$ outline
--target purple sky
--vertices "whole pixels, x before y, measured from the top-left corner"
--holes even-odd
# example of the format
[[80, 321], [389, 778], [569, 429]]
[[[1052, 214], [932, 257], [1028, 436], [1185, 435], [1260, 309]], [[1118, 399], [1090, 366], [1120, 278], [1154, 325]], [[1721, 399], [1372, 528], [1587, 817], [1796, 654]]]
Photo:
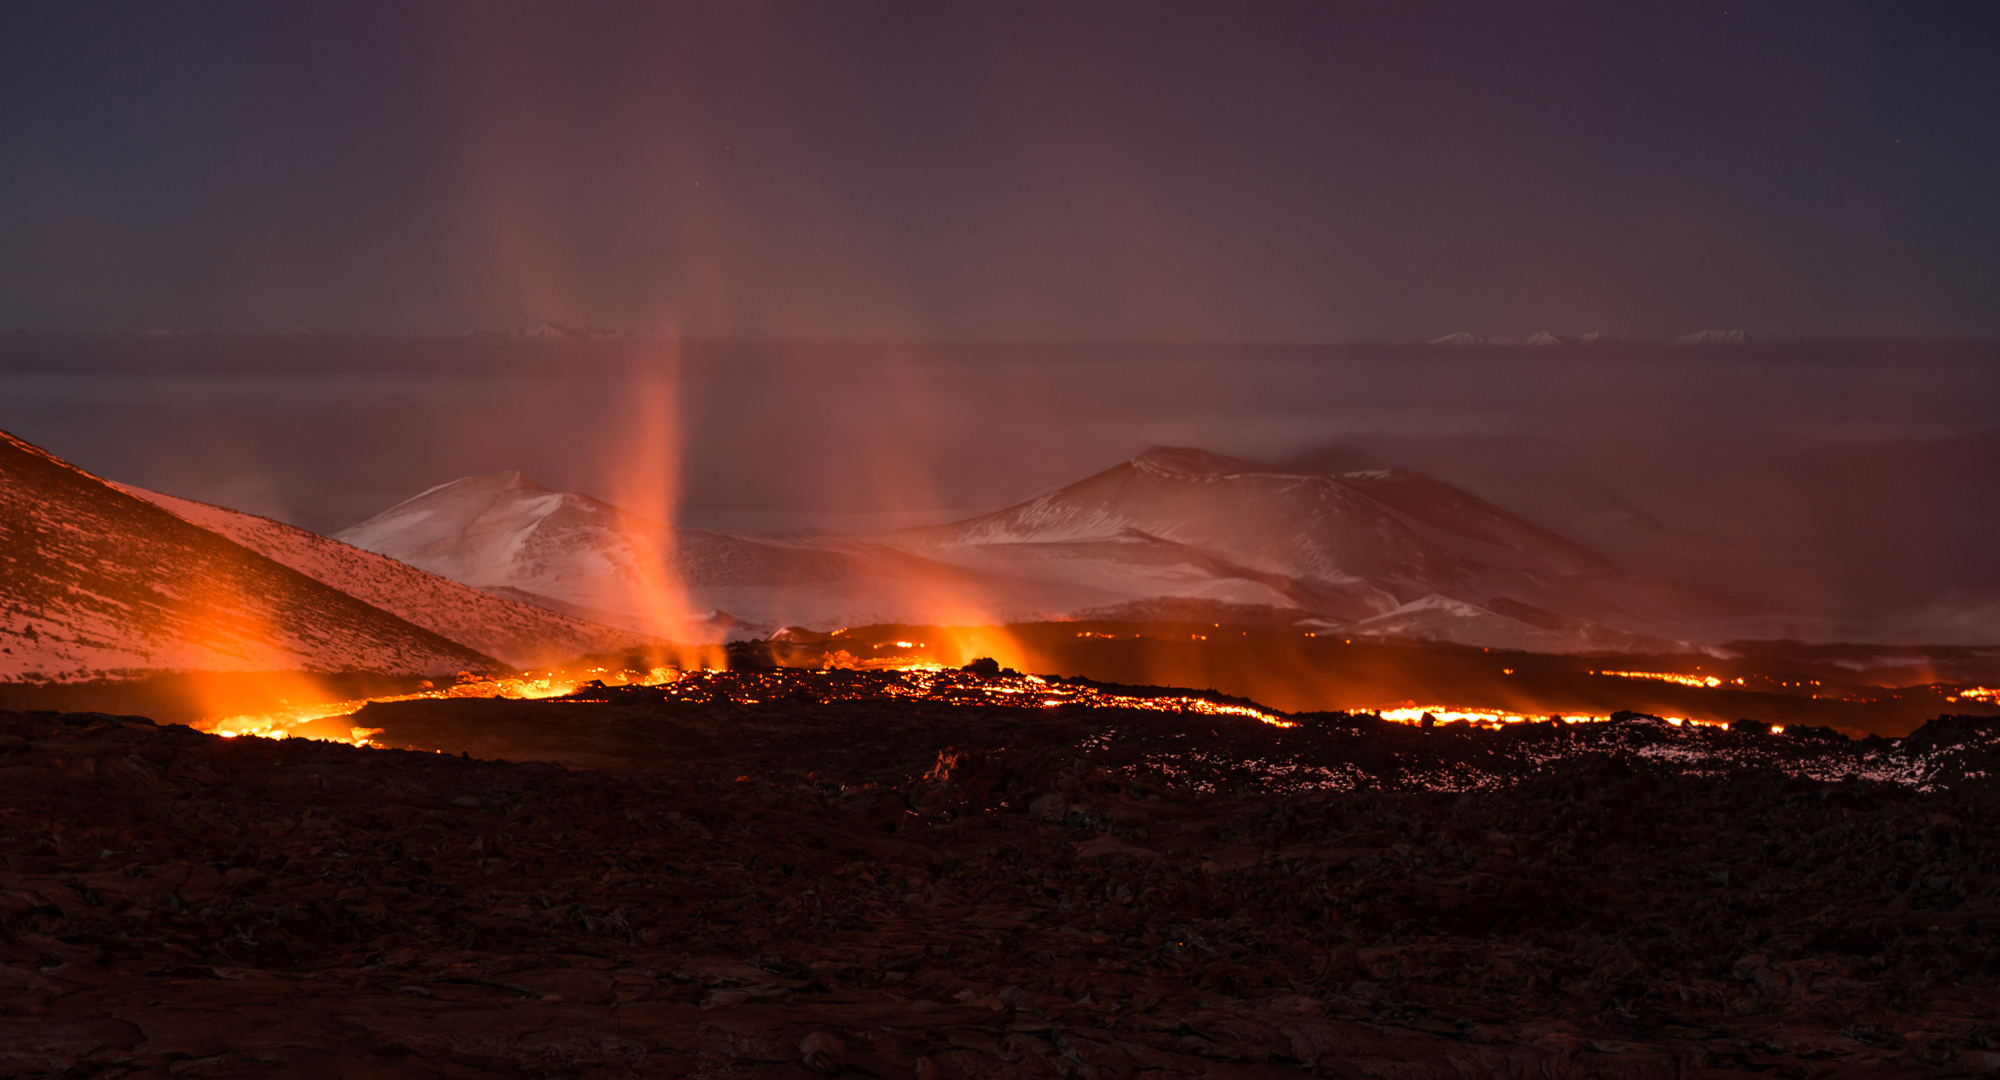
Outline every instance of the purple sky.
[[1316, 341], [1593, 331], [1648, 338], [1726, 326], [1765, 336], [1999, 334], [2000, 7], [1989, 3], [1198, 3], [581, 3], [98, 4], [69, 1], [0, 9], [0, 330], [97, 331], [146, 328], [434, 333], [555, 323], [790, 339]]
[[[1168, 442], [1269, 460], [1364, 457], [1423, 468], [1650, 571], [1804, 609], [1867, 615], [1966, 588], [1999, 589], [2000, 386], [2000, 4], [1888, 2], [1038, 3], [709, 2], [37, 3], [0, 4], [0, 336], [0, 366], [0, 426], [113, 477], [332, 529], [457, 475], [521, 468], [553, 486], [609, 495], [628, 361], [683, 357], [680, 520], [712, 528], [865, 528], [994, 507]], [[1541, 332], [1628, 339], [1596, 348], [1427, 350], [1380, 343]], [[685, 342], [528, 342], [459, 334], [545, 324], [679, 333]], [[1764, 343], [1735, 350], [1644, 344], [1705, 329], [1744, 329]], [[64, 337], [150, 329], [272, 335], [305, 325], [318, 337]]]

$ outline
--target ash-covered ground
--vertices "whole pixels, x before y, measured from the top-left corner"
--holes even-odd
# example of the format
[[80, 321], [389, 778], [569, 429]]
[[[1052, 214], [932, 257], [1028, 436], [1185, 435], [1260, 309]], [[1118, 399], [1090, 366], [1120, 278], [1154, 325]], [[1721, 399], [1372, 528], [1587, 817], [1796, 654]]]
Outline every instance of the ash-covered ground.
[[1999, 730], [1987, 720], [1939, 720], [1904, 741], [1676, 728], [1638, 716], [1610, 724], [1426, 730], [1337, 715], [1260, 718], [1248, 703], [1118, 687], [953, 675], [743, 673], [543, 701], [436, 700], [370, 706], [352, 719], [390, 749], [213, 736], [104, 714], [0, 713], [0, 1074], [179, 1076], [849, 1075], [894, 1080], [1023, 1076], [1690, 1077], [1745, 1070], [1794, 1077], [1971, 1075], [1999, 1068]]

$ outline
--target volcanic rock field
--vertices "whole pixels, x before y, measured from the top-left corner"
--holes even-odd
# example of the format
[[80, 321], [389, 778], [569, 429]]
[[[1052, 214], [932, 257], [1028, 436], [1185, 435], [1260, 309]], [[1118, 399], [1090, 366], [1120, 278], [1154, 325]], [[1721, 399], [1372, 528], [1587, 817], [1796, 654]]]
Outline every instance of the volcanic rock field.
[[848, 1076], [911, 1080], [963, 1077], [1437, 1077], [1954, 1076], [2000, 1069], [1996, 752], [2000, 731], [1987, 719], [1941, 718], [1903, 740], [1674, 726], [1630, 713], [1606, 724], [1412, 727], [1341, 714], [1277, 716], [1240, 702], [1163, 691], [963, 674], [749, 673], [693, 675], [667, 687], [595, 688], [555, 701], [431, 700], [372, 705], [352, 718], [379, 746], [211, 736], [107, 714], [0, 713], [0, 1075], [189, 1077]]

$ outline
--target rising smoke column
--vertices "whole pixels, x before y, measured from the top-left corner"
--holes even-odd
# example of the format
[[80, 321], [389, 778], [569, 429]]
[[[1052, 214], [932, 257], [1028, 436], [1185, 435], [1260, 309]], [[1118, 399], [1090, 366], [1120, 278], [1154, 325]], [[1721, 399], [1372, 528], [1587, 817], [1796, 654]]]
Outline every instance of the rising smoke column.
[[[633, 531], [628, 537], [636, 561], [629, 576], [636, 593], [632, 606], [646, 614], [656, 634], [676, 643], [703, 636], [687, 596], [684, 565], [678, 549], [676, 523], [681, 483], [680, 347], [677, 335], [668, 335], [655, 347], [642, 350], [629, 364], [621, 422], [605, 445], [601, 467], [610, 484], [613, 502], [659, 528]], [[679, 667], [724, 667], [722, 649], [713, 645], [676, 645], [667, 660]]]

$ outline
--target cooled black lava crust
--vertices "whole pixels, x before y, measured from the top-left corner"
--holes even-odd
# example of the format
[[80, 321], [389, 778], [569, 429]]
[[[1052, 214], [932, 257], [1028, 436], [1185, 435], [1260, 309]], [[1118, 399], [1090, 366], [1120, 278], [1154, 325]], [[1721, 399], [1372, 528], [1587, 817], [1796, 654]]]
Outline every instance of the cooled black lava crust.
[[[1691, 1076], [1744, 1068], [1775, 1076], [1968, 1075], [2000, 1065], [1997, 789], [1983, 768], [1992, 732], [1979, 724], [1939, 724], [1898, 751], [1928, 755], [1927, 779], [1814, 781], [1769, 735], [1742, 735], [1743, 754], [1690, 758], [1639, 720], [1628, 737], [1594, 744], [1558, 732], [1428, 733], [1328, 718], [1285, 731], [1243, 717], [1076, 708], [1028, 709], [879, 697], [669, 700], [663, 693], [596, 691], [569, 702], [429, 701], [370, 707], [355, 722], [412, 745], [461, 742], [470, 756], [208, 735], [102, 714], [0, 713], [0, 1073], [213, 1076], [799, 1075], [806, 1068], [893, 1080], [961, 1076]], [[484, 759], [548, 757], [551, 745], [598, 769]], [[1303, 768], [1348, 780], [1301, 786]]]

